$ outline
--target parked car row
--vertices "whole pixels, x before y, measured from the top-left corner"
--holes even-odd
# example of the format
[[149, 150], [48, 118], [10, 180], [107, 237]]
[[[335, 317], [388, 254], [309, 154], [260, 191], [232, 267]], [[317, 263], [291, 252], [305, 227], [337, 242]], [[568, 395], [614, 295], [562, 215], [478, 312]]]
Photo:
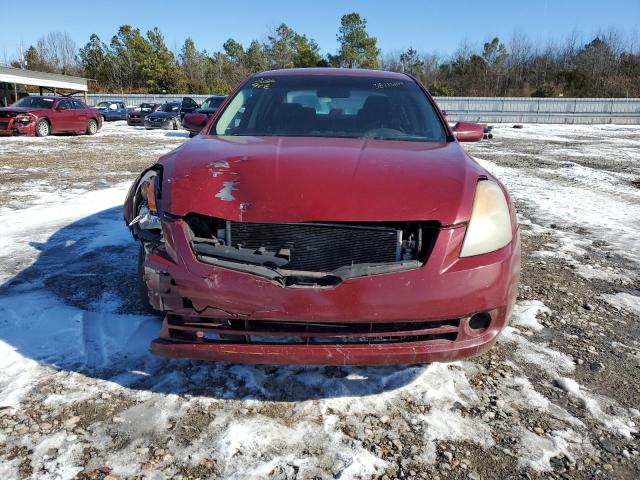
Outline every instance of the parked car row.
[[[98, 103], [96, 107], [102, 116], [103, 121], [126, 120], [129, 126], [143, 126], [147, 129], [171, 129], [176, 130], [183, 126], [189, 131], [191, 136], [197, 134], [224, 99], [224, 96], [214, 96], [207, 99], [200, 105], [190, 97], [184, 97], [179, 101], [169, 101], [163, 104], [157, 103], [142, 103], [136, 108], [128, 108], [123, 102], [113, 101], [105, 101]], [[204, 114], [200, 117], [196, 117], [186, 124], [182, 120], [188, 115], [195, 112]], [[198, 128], [196, 128], [196, 119], [198, 124], [203, 124]]]
[[163, 104], [146, 102], [135, 108], [127, 107], [123, 101], [101, 101], [94, 107], [87, 106], [81, 100], [67, 96], [43, 96], [27, 95], [8, 107], [0, 109], [0, 136], [24, 135], [39, 136], [46, 136], [52, 133], [80, 133], [95, 134], [102, 126], [103, 122], [109, 121], [126, 120], [129, 126], [143, 126], [147, 129], [170, 129], [177, 130], [182, 127], [189, 131], [191, 137], [197, 135], [226, 97], [214, 96], [208, 98], [200, 105], [190, 97], [185, 97], [179, 101], [170, 101]]

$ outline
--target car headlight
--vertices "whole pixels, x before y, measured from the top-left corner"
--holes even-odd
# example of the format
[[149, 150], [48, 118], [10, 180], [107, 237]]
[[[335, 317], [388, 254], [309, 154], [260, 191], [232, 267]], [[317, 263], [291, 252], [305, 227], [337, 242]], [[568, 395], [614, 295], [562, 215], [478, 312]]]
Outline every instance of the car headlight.
[[29, 114], [20, 114], [15, 117], [15, 121], [17, 121], [26, 124], [31, 122], [35, 117]]
[[492, 252], [505, 246], [512, 241], [512, 229], [510, 211], [504, 193], [498, 184], [489, 180], [482, 180], [477, 183], [471, 217], [468, 225], [460, 255], [460, 257], [468, 257]]
[[[143, 175], [138, 184], [133, 200], [133, 205], [136, 216], [129, 224], [130, 228], [136, 226], [140, 229], [145, 230], [160, 230], [160, 220], [157, 201], [160, 197], [160, 192], [161, 170], [150, 169]], [[157, 233], [161, 236], [161, 231]]]

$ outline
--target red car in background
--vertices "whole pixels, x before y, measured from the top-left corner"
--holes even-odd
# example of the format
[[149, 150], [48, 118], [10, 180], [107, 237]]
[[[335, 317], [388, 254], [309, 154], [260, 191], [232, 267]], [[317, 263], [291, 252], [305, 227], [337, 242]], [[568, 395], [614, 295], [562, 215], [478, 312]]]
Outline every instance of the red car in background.
[[75, 133], [93, 135], [102, 127], [102, 121], [98, 111], [87, 106], [78, 99], [60, 96], [28, 96], [8, 107], [0, 109], [0, 136], [24, 135], [44, 137], [50, 134], [59, 133]]
[[504, 186], [461, 148], [459, 142], [482, 140], [481, 125], [461, 122], [450, 128], [431, 96], [414, 78], [402, 73], [343, 69], [294, 69], [258, 73], [238, 89], [195, 138], [164, 156], [134, 182], [124, 205], [125, 220], [140, 243], [139, 281], [146, 303], [166, 314], [159, 338], [152, 342], [151, 351], [164, 356], [265, 364], [373, 365], [456, 360], [480, 354], [490, 348], [506, 325], [516, 297], [520, 268], [519, 228], [514, 207]]
[[138, 108], [137, 108], [127, 113], [127, 124], [130, 126], [144, 126], [144, 120], [147, 115], [156, 111], [162, 104], [156, 103], [141, 103]]

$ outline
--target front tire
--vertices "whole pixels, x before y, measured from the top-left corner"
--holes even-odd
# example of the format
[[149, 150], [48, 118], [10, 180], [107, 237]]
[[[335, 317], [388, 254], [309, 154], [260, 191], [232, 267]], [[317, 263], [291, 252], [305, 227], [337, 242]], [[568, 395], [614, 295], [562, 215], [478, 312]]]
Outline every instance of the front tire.
[[41, 119], [39, 120], [38, 120], [35, 126], [35, 132], [38, 137], [45, 137], [49, 135], [50, 133], [50, 126], [49, 122], [45, 119]]
[[88, 135], [92, 135], [96, 134], [98, 129], [98, 125], [95, 119], [90, 119], [88, 122], [86, 130], [86, 134]]

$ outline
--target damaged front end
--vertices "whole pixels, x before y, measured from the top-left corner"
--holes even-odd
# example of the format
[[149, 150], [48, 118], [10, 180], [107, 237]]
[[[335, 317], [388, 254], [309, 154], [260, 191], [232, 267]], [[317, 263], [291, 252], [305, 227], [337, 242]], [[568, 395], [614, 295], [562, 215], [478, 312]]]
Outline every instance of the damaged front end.
[[18, 112], [0, 112], [0, 136], [35, 136], [35, 125], [37, 120], [36, 116], [30, 113]]
[[480, 354], [489, 348], [506, 323], [516, 292], [513, 280], [517, 270], [512, 249], [520, 250], [517, 243], [485, 260], [458, 258], [467, 224], [444, 225], [435, 220], [276, 222], [231, 220], [193, 212], [178, 216], [163, 209], [170, 205], [168, 193], [163, 201], [163, 167], [156, 165], [144, 172], [132, 187], [125, 206], [125, 217], [134, 237], [141, 243], [140, 279], [148, 305], [166, 315], [159, 337], [150, 344], [153, 352], [164, 356], [249, 363], [279, 364], [372, 365], [454, 360]]
[[268, 279], [285, 287], [332, 287], [350, 278], [409, 270], [421, 267], [426, 260], [437, 236], [439, 225], [435, 222], [339, 223], [312, 222], [298, 223], [255, 223], [231, 221], [190, 213], [184, 220], [190, 246], [197, 259], [203, 263], [248, 273]]

